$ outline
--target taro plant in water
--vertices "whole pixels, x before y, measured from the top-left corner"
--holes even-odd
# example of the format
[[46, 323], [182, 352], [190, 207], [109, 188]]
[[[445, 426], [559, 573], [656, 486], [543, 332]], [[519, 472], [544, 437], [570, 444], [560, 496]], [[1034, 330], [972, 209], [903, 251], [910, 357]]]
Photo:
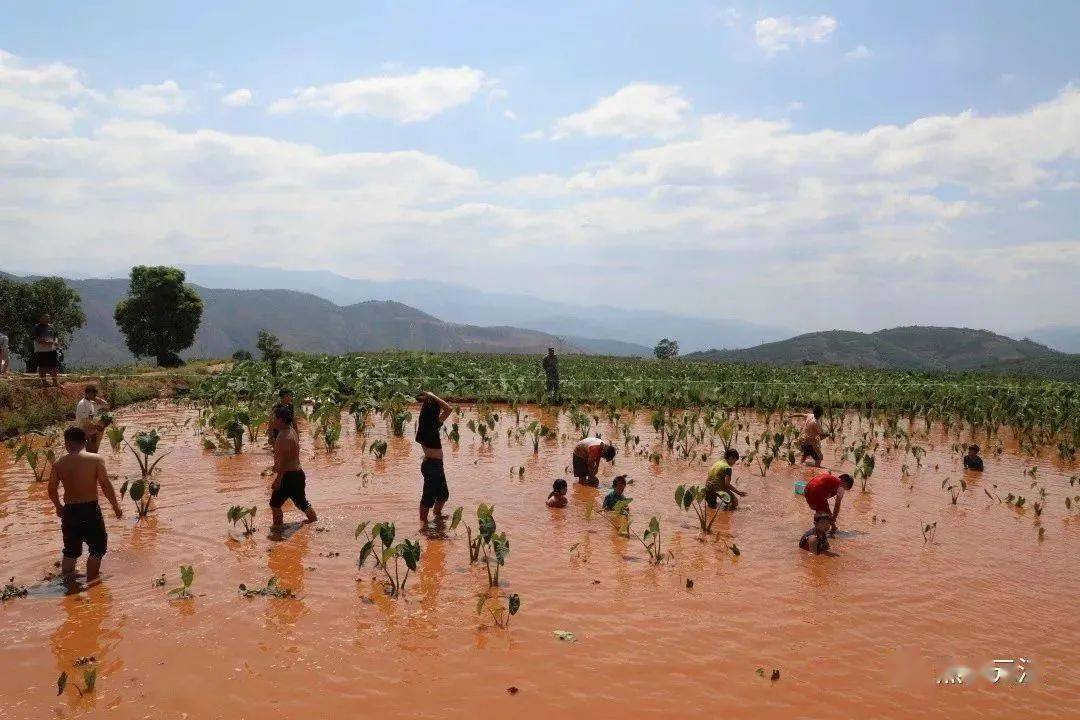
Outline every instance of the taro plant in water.
[[169, 591], [168, 595], [175, 595], [177, 599], [188, 599], [193, 597], [190, 589], [195, 577], [195, 572], [192, 565], [181, 565], [180, 570], [181, 586], [173, 589]]
[[379, 439], [372, 441], [369, 447], [369, 451], [373, 454], [376, 460], [381, 460], [386, 454], [388, 448], [387, 441]]
[[[354, 534], [358, 540], [361, 536], [368, 538], [362, 547], [358, 560], [358, 568], [362, 569], [369, 557], [374, 558], [375, 568], [381, 568], [386, 576], [388, 593], [394, 598], [403, 593], [410, 571], [415, 572], [421, 555], [421, 548], [418, 542], [408, 539], [394, 545], [396, 530], [393, 522], [376, 522], [368, 530], [369, 522], [365, 521], [358, 526]], [[406, 564], [404, 576], [400, 572], [400, 560]], [[393, 574], [390, 570], [390, 560], [393, 560]], [[381, 544], [379, 548], [374, 547], [376, 540]]]
[[947, 490], [950, 494], [952, 504], [956, 505], [961, 494], [966, 491], [966, 482], [962, 477], [957, 485], [952, 484], [950, 478], [946, 477], [942, 483], [942, 488]]
[[53, 448], [57, 438], [55, 434], [41, 435], [42, 441], [39, 447], [35, 447], [33, 442], [29, 438], [23, 439], [15, 446], [14, 462], [17, 464], [20, 460], [24, 460], [33, 473], [35, 482], [42, 482], [45, 478], [55, 460], [55, 452]]
[[[510, 551], [510, 544], [505, 532], [497, 533], [497, 526], [493, 516], [494, 506], [481, 503], [477, 508], [478, 529], [475, 538], [471, 527], [466, 524], [470, 559], [470, 564], [482, 559], [488, 576], [489, 587], [498, 587], [500, 571]], [[452, 519], [451, 528], [455, 528], [460, 516], [460, 507]]]
[[687, 513], [692, 507], [699, 521], [700, 530], [707, 534], [711, 532], [711, 528], [719, 514], [715, 512], [710, 513], [706, 499], [707, 492], [706, 488], [699, 486], [689, 486], [679, 485], [675, 491], [675, 500], [680, 509]]
[[132, 481], [126, 480], [122, 485], [119, 493], [121, 498], [128, 495], [134, 503], [138, 518], [144, 518], [149, 514], [151, 499], [157, 497], [160, 491], [160, 483], [145, 476]]
[[478, 616], [482, 614], [483, 610], [487, 608], [496, 626], [502, 629], [507, 629], [513, 616], [519, 611], [521, 603], [519, 595], [515, 593], [509, 596], [507, 600], [507, 607], [503, 607], [501, 602], [493, 603], [488, 602], [489, 599], [487, 595], [481, 595], [478, 599], [476, 607], [476, 612]]
[[934, 534], [935, 536], [937, 522], [936, 521], [932, 523], [925, 523], [922, 529], [922, 534], [924, 539], [924, 543], [928, 543], [932, 544], [934, 540]]
[[[71, 686], [75, 688], [81, 697], [94, 691], [96, 685], [97, 671], [96, 667], [82, 668], [82, 674], [84, 686], [80, 687], [77, 683], [71, 683]], [[57, 679], [57, 696], [62, 695], [69, 683], [69, 679], [67, 671], [63, 671]]]
[[253, 534], [255, 531], [254, 520], [257, 510], [256, 506], [245, 508], [239, 505], [235, 505], [230, 507], [227, 513], [227, 519], [231, 522], [234, 528], [240, 522], [243, 526], [243, 533], [245, 536]]
[[156, 429], [136, 434], [134, 438], [134, 447], [128, 442], [127, 446], [136, 457], [143, 479], [148, 478], [154, 471], [159, 463], [168, 453], [163, 454], [151, 463], [150, 459], [156, 452], [161, 438]]

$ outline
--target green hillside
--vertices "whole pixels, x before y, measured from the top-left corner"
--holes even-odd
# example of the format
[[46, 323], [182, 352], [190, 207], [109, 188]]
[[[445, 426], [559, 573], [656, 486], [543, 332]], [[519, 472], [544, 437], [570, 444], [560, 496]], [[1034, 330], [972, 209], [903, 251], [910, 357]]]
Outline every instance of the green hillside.
[[960, 328], [910, 326], [865, 333], [849, 331], [829, 331], [805, 334], [790, 339], [737, 350], [713, 350], [686, 355], [686, 359], [776, 365], [792, 365], [813, 364], [929, 371], [975, 371], [1014, 374], [1031, 374], [1059, 379], [1080, 380], [1080, 356], [1062, 353], [1029, 340], [1016, 340], [984, 330]]
[[[254, 353], [258, 329], [267, 329], [279, 337], [286, 348], [315, 352], [336, 353], [390, 349], [492, 353], [520, 353], [539, 354], [554, 346], [565, 352], [580, 352], [584, 349], [564, 342], [550, 334], [510, 327], [483, 327], [447, 323], [411, 307], [393, 301], [369, 301], [342, 307], [310, 294], [286, 290], [222, 290], [193, 286], [204, 302], [204, 315], [194, 344], [181, 356], [210, 358], [227, 357], [240, 348]], [[80, 294], [87, 323], [75, 333], [64, 357], [69, 367], [116, 365], [134, 361], [113, 318], [113, 309], [129, 288], [126, 279], [93, 279], [64, 281]]]

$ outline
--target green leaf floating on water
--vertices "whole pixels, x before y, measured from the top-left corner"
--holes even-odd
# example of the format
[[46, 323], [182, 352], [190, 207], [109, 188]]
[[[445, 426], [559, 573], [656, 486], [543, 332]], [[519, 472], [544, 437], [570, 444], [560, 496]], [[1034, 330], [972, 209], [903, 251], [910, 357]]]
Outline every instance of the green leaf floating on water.
[[563, 641], [572, 642], [576, 642], [576, 636], [571, 632], [563, 630], [554, 630], [553, 633], [556, 638]]

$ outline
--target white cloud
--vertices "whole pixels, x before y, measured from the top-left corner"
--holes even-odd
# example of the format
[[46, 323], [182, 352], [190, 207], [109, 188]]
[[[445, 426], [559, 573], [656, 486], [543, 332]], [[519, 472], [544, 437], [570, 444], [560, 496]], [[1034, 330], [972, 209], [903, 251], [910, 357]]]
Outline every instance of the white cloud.
[[690, 109], [690, 103], [682, 97], [676, 87], [645, 83], [633, 83], [620, 89], [613, 94], [602, 98], [590, 109], [559, 119], [555, 124], [551, 134], [553, 139], [558, 140], [574, 135], [584, 135], [589, 137], [612, 136], [627, 138], [648, 137], [669, 138], [679, 134], [685, 129], [684, 115]]
[[79, 72], [71, 66], [61, 63], [32, 64], [0, 49], [0, 127], [8, 132], [23, 135], [48, 135], [69, 131], [82, 113], [82, 104], [101, 98], [83, 84]]
[[755, 23], [755, 42], [770, 56], [809, 44], [819, 44], [828, 40], [839, 23], [831, 16], [823, 16], [799, 17], [784, 16], [763, 18]]
[[517, 116], [513, 110], [509, 109], [505, 109], [503, 112], [504, 117], [510, 120], [516, 120]]
[[787, 104], [786, 110], [789, 114], [803, 110], [805, 107], [804, 103], [800, 101], [793, 101]]
[[522, 139], [529, 142], [536, 142], [545, 139], [545, 134], [543, 130], [534, 130], [532, 131], [526, 132], [521, 135]]
[[871, 50], [866, 46], [861, 43], [854, 48], [846, 53], [845, 52], [845, 57], [850, 60], [860, 60], [869, 59], [873, 54]]
[[121, 89], [114, 92], [114, 102], [120, 110], [131, 113], [146, 116], [156, 116], [183, 113], [188, 107], [188, 96], [174, 80], [167, 80], [157, 85], [149, 84], [141, 85], [135, 88]]
[[249, 106], [253, 100], [253, 94], [248, 88], [240, 88], [226, 95], [222, 98], [222, 102], [226, 105], [232, 107], [242, 107]]
[[305, 110], [328, 113], [338, 117], [354, 115], [367, 116], [407, 123], [426, 121], [450, 109], [469, 102], [484, 88], [493, 85], [493, 81], [482, 71], [464, 66], [456, 68], [437, 67], [421, 69], [410, 75], [389, 75], [360, 78], [351, 81], [306, 88], [295, 92], [293, 96], [275, 101], [268, 110], [274, 114], [285, 114]]
[[[10, 100], [0, 106], [0, 258], [18, 255], [23, 265], [49, 267], [56, 257], [94, 247], [99, 268], [138, 262], [220, 262], [221, 253], [299, 267], [326, 267], [366, 276], [413, 276], [417, 253], [400, 253], [402, 240], [413, 242], [426, 261], [451, 269], [464, 283], [519, 284], [526, 266], [529, 284], [549, 295], [573, 297], [598, 257], [618, 260], [588, 287], [617, 298], [631, 287], [635, 304], [647, 297], [656, 305], [723, 308], [759, 320], [786, 317], [793, 296], [843, 284], [861, 303], [822, 305], [823, 324], [930, 320], [984, 325], [980, 317], [1022, 317], [1034, 307], [1063, 316], [1079, 302], [1080, 238], [1053, 213], [1077, 188], [1080, 171], [1080, 88], [1072, 86], [1024, 111], [988, 117], [969, 111], [856, 130], [801, 130], [788, 121], [709, 115], [681, 127], [680, 134], [652, 147], [588, 159], [565, 170], [489, 181], [475, 170], [425, 152], [327, 152], [300, 142], [207, 130], [181, 131], [154, 120], [112, 119], [88, 111], [72, 124], [56, 123], [51, 134], [25, 132], [25, 122], [7, 110], [12, 103], [45, 102], [76, 112], [96, 96], [67, 68], [56, 85], [43, 81], [43, 67], [0, 56], [0, 89]], [[576, 131], [642, 128], [596, 117]], [[1006, 230], [1037, 222], [1039, 242]], [[977, 265], [980, 276], [966, 282], [961, 270]], [[723, 298], [716, 290], [723, 259]], [[1045, 239], [1054, 222], [1061, 237]], [[980, 316], [956, 316], [973, 306]]]

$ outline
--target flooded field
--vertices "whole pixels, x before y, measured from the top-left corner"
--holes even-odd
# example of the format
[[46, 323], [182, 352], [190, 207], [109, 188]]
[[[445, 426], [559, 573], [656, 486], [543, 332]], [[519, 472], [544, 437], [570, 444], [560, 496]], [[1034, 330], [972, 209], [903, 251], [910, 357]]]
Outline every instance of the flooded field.
[[[1080, 517], [1063, 505], [1077, 467], [1047, 454], [1021, 458], [1007, 440], [1002, 455], [986, 451], [986, 473], [965, 474], [943, 431], [929, 441], [923, 465], [902, 482], [899, 456], [880, 453], [866, 493], [856, 487], [843, 503], [836, 557], [816, 557], [797, 550], [796, 539], [810, 526], [810, 511], [791, 486], [814, 471], [775, 463], [764, 478], [743, 464], [736, 468], [736, 484], [749, 493], [736, 513], [723, 513], [707, 538], [672, 499], [678, 484], [700, 484], [718, 453], [694, 462], [621, 450], [614, 466], [602, 465], [600, 490], [571, 485], [568, 508], [554, 511], [543, 504], [554, 478], [567, 477], [574, 432], [564, 418], [559, 436], [541, 440], [539, 453], [505, 432], [515, 421], [506, 412], [489, 445], [463, 427], [460, 446], [445, 445], [451, 509], [461, 505], [474, 528], [477, 503], [490, 502], [511, 546], [500, 590], [521, 595], [522, 608], [506, 631], [476, 613], [476, 600], [488, 587], [484, 567], [469, 564], [464, 526], [439, 540], [419, 533], [420, 450], [410, 438], [388, 438], [388, 454], [379, 461], [359, 445], [387, 435], [379, 421], [361, 439], [347, 429], [341, 447], [329, 454], [302, 431], [308, 494], [321, 519], [279, 542], [267, 538], [270, 455], [260, 442], [236, 456], [205, 451], [193, 427], [194, 410], [164, 404], [121, 411], [117, 421], [132, 431], [156, 426], [164, 435], [157, 510], [140, 523], [125, 498], [123, 521], [106, 514], [110, 535], [102, 585], [67, 596], [58, 580], [43, 580], [60, 558], [59, 524], [42, 484], [0, 448], [0, 572], [30, 590], [0, 607], [2, 718], [226, 718], [461, 717], [728, 718], [1076, 718], [1080, 704], [1080, 559]], [[424, 554], [401, 599], [387, 598], [369, 565], [358, 572], [356, 526], [361, 520], [395, 520], [399, 537], [419, 538]], [[640, 533], [655, 514], [673, 559], [653, 567], [638, 540], [618, 537], [602, 516], [585, 517], [618, 472], [630, 475], [633, 525]], [[1033, 511], [998, 503], [984, 493], [1033, 495], [1031, 467], [1048, 493], [1040, 540]], [[73, 688], [57, 698], [55, 680], [63, 670], [80, 681], [76, 660], [92, 655], [99, 672], [96, 691], [82, 698]], [[257, 532], [245, 538], [225, 520], [230, 505], [258, 505]], [[237, 585], [261, 586], [273, 575], [296, 599], [239, 597]], [[118, 484], [139, 472], [133, 455], [102, 450]], [[169, 600], [183, 564], [195, 568], [192, 600]], [[658, 443], [645, 414], [635, 424], [643, 448]], [[947, 477], [968, 483], [955, 506], [941, 483]], [[984, 676], [996, 659], [1015, 672], [996, 683]], [[962, 685], [939, 683], [956, 666], [972, 669]], [[835, 448], [826, 443], [826, 465], [839, 467]], [[937, 522], [934, 542], [924, 542], [922, 527]], [[556, 630], [572, 632], [577, 641], [558, 640]], [[286, 521], [302, 518], [289, 504]]]

